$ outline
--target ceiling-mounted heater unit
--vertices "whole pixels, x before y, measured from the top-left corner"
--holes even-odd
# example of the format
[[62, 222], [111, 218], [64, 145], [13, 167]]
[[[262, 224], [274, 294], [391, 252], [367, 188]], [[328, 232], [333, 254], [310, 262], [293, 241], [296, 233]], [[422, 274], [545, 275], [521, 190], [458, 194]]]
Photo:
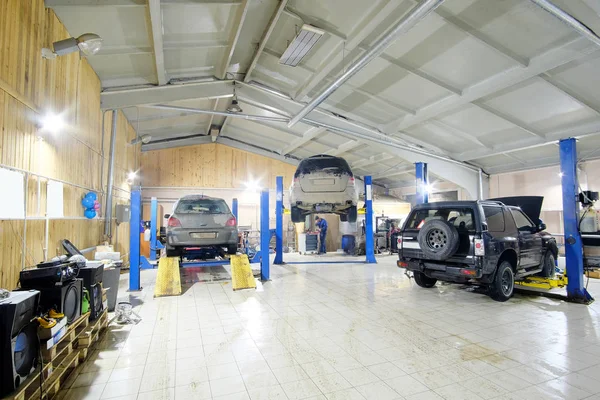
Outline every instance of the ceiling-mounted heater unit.
[[282, 64], [294, 67], [298, 65], [303, 58], [316, 44], [325, 32], [313, 26], [306, 24], [304, 24], [296, 36], [289, 45], [280, 59], [280, 64]]

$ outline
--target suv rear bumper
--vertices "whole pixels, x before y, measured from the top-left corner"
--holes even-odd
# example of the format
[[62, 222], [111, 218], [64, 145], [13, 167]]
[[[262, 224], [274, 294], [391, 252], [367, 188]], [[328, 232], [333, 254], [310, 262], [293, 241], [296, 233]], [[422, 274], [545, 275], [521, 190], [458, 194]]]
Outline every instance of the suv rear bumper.
[[427, 262], [420, 260], [416, 261], [410, 260], [399, 260], [396, 265], [400, 268], [405, 268], [410, 271], [415, 271], [424, 273], [427, 277], [435, 278], [440, 280], [455, 281], [467, 281], [471, 279], [479, 279], [483, 277], [482, 269], [475, 265], [459, 265], [453, 264], [451, 265], [439, 263]]

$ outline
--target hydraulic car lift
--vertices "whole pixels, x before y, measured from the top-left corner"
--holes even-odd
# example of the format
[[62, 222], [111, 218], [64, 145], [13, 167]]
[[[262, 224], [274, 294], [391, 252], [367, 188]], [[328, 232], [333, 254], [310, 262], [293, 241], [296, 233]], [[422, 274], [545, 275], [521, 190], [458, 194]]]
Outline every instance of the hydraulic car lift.
[[[156, 238], [158, 215], [157, 217], [158, 203], [156, 198], [152, 198], [151, 203], [151, 227], [150, 258], [153, 262], [149, 262], [145, 257], [140, 255], [140, 230], [133, 227], [141, 227], [141, 213], [142, 209], [141, 204], [141, 187], [132, 187], [130, 201], [130, 262], [129, 291], [137, 291], [141, 290], [140, 278], [140, 269], [154, 269], [156, 251], [164, 247]], [[270, 279], [269, 246], [270, 237], [269, 224], [269, 193], [267, 188], [261, 194], [260, 208], [261, 222], [261, 233], [260, 237], [261, 249], [249, 262], [256, 263], [260, 262], [261, 266], [261, 280], [266, 281]], [[213, 267], [226, 265], [230, 265], [230, 260], [218, 260], [214, 261], [204, 261], [180, 262], [180, 266], [184, 268], [189, 267]], [[237, 220], [238, 214], [238, 208], [237, 199], [233, 199], [232, 212]], [[266, 248], [266, 256], [262, 257], [263, 252]]]
[[[532, 276], [514, 282], [521, 287], [549, 290], [567, 286], [567, 293], [566, 300], [579, 303], [590, 304], [595, 300], [588, 292], [584, 284], [583, 249], [579, 225], [578, 211], [579, 207], [578, 198], [578, 189], [576, 139], [570, 138], [559, 141], [560, 152], [561, 178], [563, 205], [566, 268], [564, 274], [558, 274], [553, 278], [547, 278]], [[417, 203], [428, 203], [428, 176], [426, 163], [416, 163], [417, 197]], [[557, 294], [556, 297], [566, 298]], [[545, 295], [555, 295], [539, 292]]]
[[[364, 263], [377, 263], [374, 251], [374, 229], [373, 218], [372, 195], [372, 176], [364, 176], [365, 190], [365, 207], [364, 211], [365, 217], [365, 246], [366, 258]], [[285, 264], [283, 260], [283, 216], [286, 211], [283, 205], [283, 177], [280, 176], [276, 178], [276, 244], [274, 264]], [[343, 263], [352, 264], [360, 263], [360, 261], [309, 261], [305, 262], [290, 262], [286, 264], [343, 264]], [[263, 248], [261, 242], [261, 249]]]

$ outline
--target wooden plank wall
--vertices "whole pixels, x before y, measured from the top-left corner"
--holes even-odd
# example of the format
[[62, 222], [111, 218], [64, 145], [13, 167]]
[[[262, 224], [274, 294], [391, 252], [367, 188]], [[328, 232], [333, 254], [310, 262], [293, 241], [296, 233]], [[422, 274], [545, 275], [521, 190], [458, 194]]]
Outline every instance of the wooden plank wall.
[[[44, 8], [44, 0], [0, 0], [0, 165], [28, 171], [27, 210], [27, 220], [0, 220], [0, 288], [15, 288], [24, 258], [26, 267], [43, 260], [46, 231], [48, 225], [48, 257], [61, 254], [60, 239], [69, 238], [77, 247], [84, 248], [100, 244], [103, 239], [103, 219], [84, 220], [80, 199], [89, 190], [97, 191], [104, 206], [103, 189], [106, 184], [111, 114], [105, 115], [105, 141], [102, 149], [102, 113], [100, 109], [100, 81], [86, 59], [75, 53], [48, 61], [41, 57], [41, 47], [51, 47], [52, 42], [71, 37], [52, 10]], [[135, 132], [122, 113], [119, 113], [115, 182], [115, 198], [113, 204], [129, 202], [129, 187], [125, 181], [128, 172], [135, 169], [139, 162], [139, 146], [128, 146], [127, 142], [135, 137]], [[64, 181], [64, 219], [45, 220], [47, 179], [39, 178], [36, 174]], [[48, 111], [62, 114], [68, 125], [64, 132], [54, 135], [39, 130], [39, 118]], [[117, 229], [113, 228], [117, 249], [128, 255], [128, 224], [123, 224]], [[104, 168], [104, 183], [100, 179]]]
[[216, 188], [244, 188], [244, 182], [251, 180], [258, 180], [263, 187], [275, 188], [275, 177], [284, 176], [284, 188], [290, 187], [296, 167], [280, 161], [223, 145], [214, 143], [186, 147], [157, 150], [142, 153], [141, 162], [141, 173], [142, 185], [146, 187], [193, 187]]

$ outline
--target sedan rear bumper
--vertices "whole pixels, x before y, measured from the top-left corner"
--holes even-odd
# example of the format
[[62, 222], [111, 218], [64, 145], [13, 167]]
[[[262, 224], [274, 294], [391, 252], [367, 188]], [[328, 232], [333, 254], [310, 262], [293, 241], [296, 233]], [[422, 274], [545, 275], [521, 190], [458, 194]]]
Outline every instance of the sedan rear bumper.
[[[203, 229], [172, 228], [167, 230], [167, 244], [172, 247], [193, 247], [216, 246], [220, 246], [237, 245], [238, 239], [238, 230], [234, 227], [225, 227], [227, 228]], [[208, 237], [196, 237], [202, 235], [207, 236]], [[214, 235], [214, 237], [209, 236]]]

